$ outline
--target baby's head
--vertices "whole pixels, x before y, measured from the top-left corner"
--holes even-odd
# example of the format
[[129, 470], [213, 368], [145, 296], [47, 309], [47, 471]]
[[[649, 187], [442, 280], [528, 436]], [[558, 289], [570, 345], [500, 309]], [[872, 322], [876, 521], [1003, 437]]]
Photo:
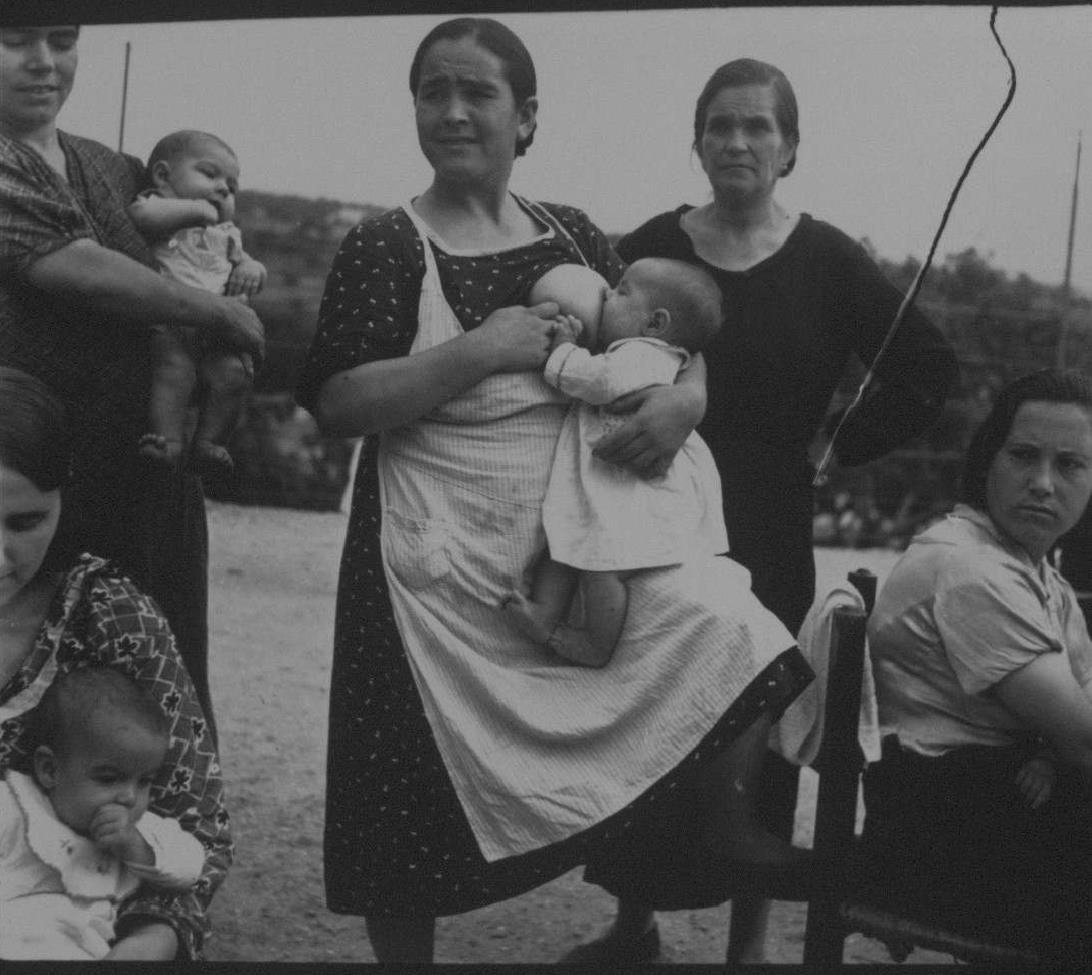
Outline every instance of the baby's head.
[[717, 333], [723, 321], [723, 300], [719, 287], [707, 272], [691, 264], [666, 258], [643, 258], [628, 266], [616, 288], [606, 294], [601, 315], [597, 345], [603, 349], [619, 339], [642, 336], [657, 338], [692, 352], [700, 351]]
[[222, 222], [234, 220], [235, 197], [238, 190], [239, 164], [234, 152], [223, 140], [211, 134], [195, 130], [180, 130], [165, 137], [156, 144], [148, 160], [146, 173], [149, 184], [165, 197], [206, 200], [216, 206]]
[[157, 703], [132, 680], [113, 670], [95, 667], [79, 669], [58, 677], [47, 690], [35, 711], [35, 737], [37, 745], [33, 758], [34, 779], [50, 798], [57, 818], [78, 833], [86, 835], [98, 810], [114, 803], [127, 809], [130, 825], [135, 824], [148, 807], [151, 784], [164, 761], [169, 743], [169, 723]]

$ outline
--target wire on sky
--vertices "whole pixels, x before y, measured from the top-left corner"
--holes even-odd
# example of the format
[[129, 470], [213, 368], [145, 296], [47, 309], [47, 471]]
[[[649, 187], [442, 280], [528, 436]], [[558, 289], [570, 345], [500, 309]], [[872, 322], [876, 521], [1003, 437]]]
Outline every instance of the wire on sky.
[[862, 401], [867, 388], [874, 378], [876, 367], [888, 349], [909, 308], [917, 296], [926, 273], [930, 267], [940, 240], [957, 197], [976, 160], [992, 136], [1012, 102], [1016, 88], [1016, 73], [1014, 65], [996, 29], [998, 6], [992, 6], [989, 28], [1008, 66], [1009, 72], [1009, 84], [1006, 96], [991, 124], [970, 155], [949, 197], [925, 260], [919, 269], [897, 312], [895, 317], [854, 398], [842, 415], [816, 471], [812, 486], [819, 486], [826, 481], [826, 471], [833, 459], [835, 444], [846, 421]]

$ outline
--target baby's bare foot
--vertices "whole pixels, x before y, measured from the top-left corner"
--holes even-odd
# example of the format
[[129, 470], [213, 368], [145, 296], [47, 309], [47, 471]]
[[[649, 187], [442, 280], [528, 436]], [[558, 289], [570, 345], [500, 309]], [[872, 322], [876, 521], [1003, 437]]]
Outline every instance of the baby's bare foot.
[[190, 466], [199, 474], [216, 477], [223, 477], [231, 475], [234, 471], [234, 462], [226, 448], [209, 440], [194, 440]]
[[509, 618], [518, 629], [536, 643], [545, 645], [556, 625], [556, 620], [549, 617], [540, 606], [518, 591], [513, 591], [502, 603], [502, 609], [507, 613]]
[[182, 444], [178, 440], [153, 433], [148, 433], [141, 436], [138, 445], [138, 452], [143, 459], [166, 466], [170, 466], [176, 463], [182, 454]]
[[533, 641], [544, 646], [554, 654], [568, 662], [587, 667], [602, 668], [610, 659], [610, 654], [594, 646], [584, 632], [560, 623], [556, 617], [548, 613], [538, 604], [519, 591], [513, 591], [502, 603], [502, 607], [516, 627]]

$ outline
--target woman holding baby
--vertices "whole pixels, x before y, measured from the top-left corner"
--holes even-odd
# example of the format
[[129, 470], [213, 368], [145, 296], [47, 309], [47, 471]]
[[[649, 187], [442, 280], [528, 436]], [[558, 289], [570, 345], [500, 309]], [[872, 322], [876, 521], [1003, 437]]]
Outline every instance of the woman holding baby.
[[[431, 961], [436, 917], [470, 910], [536, 887], [583, 862], [588, 879], [645, 903], [682, 906], [705, 868], [714, 884], [793, 866], [791, 855], [731, 810], [724, 768], [730, 764], [749, 795], [754, 745], [810, 678], [788, 632], [750, 595], [746, 575], [727, 560], [701, 554], [691, 562], [636, 573], [629, 581], [629, 612], [608, 666], [595, 670], [559, 660], [515, 626], [501, 604], [544, 552], [541, 506], [568, 400], [543, 380], [542, 369], [559, 327], [555, 301], [527, 306], [533, 283], [558, 264], [585, 264], [617, 286], [623, 267], [600, 231], [578, 209], [523, 200], [508, 189], [515, 161], [533, 142], [537, 104], [533, 63], [516, 35], [491, 19], [462, 18], [440, 24], [421, 42], [409, 72], [419, 139], [435, 175], [423, 194], [351, 231], [333, 265], [298, 396], [329, 434], [365, 437], [340, 575], [331, 698], [325, 855], [328, 905], [337, 913], [363, 914], [379, 961]], [[645, 389], [626, 428], [636, 447], [631, 469], [663, 470], [705, 409], [701, 356], [672, 383]]]
[[207, 665], [207, 533], [201, 480], [180, 466], [162, 468], [142, 463], [136, 445], [146, 431], [151, 372], [149, 347], [153, 329], [166, 324], [190, 328], [233, 347], [261, 355], [263, 330], [254, 312], [243, 303], [171, 282], [156, 271], [152, 254], [125, 212], [142, 186], [143, 166], [139, 160], [60, 129], [57, 120], [76, 80], [80, 31], [77, 25], [17, 26], [3, 24], [0, 37], [0, 363], [37, 376], [63, 397], [74, 432], [72, 465], [60, 533], [78, 549], [117, 560], [164, 608], [207, 715], [212, 721]]
[[[72, 437], [61, 401], [42, 381], [21, 371], [0, 365], [0, 781], [0, 960], [147, 961], [200, 958], [209, 929], [208, 908], [231, 863], [233, 848], [216, 743], [168, 622], [158, 605], [111, 561], [74, 548], [57, 532], [71, 482]], [[135, 728], [111, 710], [111, 700], [99, 690], [82, 710], [89, 723], [83, 734], [63, 734], [50, 703], [59, 687], [94, 669], [134, 683], [155, 720], [151, 759], [143, 746], [145, 719]], [[174, 840], [143, 860], [142, 884], [121, 875], [117, 842], [125, 827], [138, 828], [143, 809], [174, 824]], [[170, 874], [179, 847], [187, 864], [185, 876], [169, 877], [148, 869], [149, 865]], [[124, 860], [135, 855], [126, 840]]]

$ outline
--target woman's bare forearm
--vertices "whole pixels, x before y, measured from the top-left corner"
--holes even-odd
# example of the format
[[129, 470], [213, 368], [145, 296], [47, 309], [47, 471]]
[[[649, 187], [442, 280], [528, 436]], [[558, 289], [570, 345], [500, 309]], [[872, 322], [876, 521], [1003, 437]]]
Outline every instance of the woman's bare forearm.
[[103, 316], [143, 329], [159, 324], [172, 324], [216, 334], [230, 345], [260, 354], [262, 347], [262, 327], [255, 314], [243, 304], [174, 282], [125, 255], [88, 240], [77, 240], [35, 261], [27, 270], [27, 279], [34, 287], [66, 302], [86, 306]]
[[473, 332], [414, 355], [371, 362], [333, 375], [321, 388], [316, 405], [316, 419], [324, 433], [331, 436], [353, 437], [376, 433], [412, 422], [489, 376], [495, 369], [475, 340]]
[[167, 924], [153, 922], [137, 928], [119, 939], [105, 958], [109, 961], [172, 961], [177, 957], [179, 942], [174, 930]]
[[34, 287], [70, 302], [88, 305], [97, 311], [136, 326], [145, 327], [152, 323], [170, 322], [182, 326], [201, 328], [215, 318], [213, 296], [197, 289], [183, 287], [125, 255], [88, 240], [78, 240], [37, 260], [28, 270], [27, 278]]
[[319, 391], [314, 415], [323, 431], [331, 436], [352, 437], [375, 433], [410, 423], [494, 373], [540, 370], [550, 350], [551, 337], [556, 328], [557, 304], [546, 302], [531, 307], [509, 306], [494, 310], [479, 326], [448, 341], [417, 354], [363, 364], [330, 376]]
[[996, 686], [997, 696], [1005, 706], [1050, 743], [1061, 762], [1077, 768], [1085, 775], [1092, 777], [1092, 704], [1083, 688], [1078, 685], [1072, 673], [1067, 656], [1063, 653], [1046, 653], [1001, 680]]

